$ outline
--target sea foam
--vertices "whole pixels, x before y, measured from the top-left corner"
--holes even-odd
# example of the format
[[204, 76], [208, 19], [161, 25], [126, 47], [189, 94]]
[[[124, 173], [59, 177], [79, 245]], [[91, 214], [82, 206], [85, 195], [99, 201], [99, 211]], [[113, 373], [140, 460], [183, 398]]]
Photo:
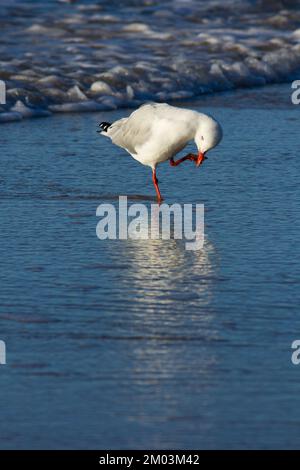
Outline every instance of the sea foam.
[[262, 0], [258, 2], [234, 0], [206, 2], [175, 0], [161, 0], [158, 4], [144, 0], [137, 2], [125, 0], [121, 5], [116, 1], [95, 3], [89, 0], [73, 2], [55, 2], [48, 0], [36, 4], [15, 0], [0, 6], [1, 29], [0, 62], [0, 78], [7, 85], [6, 104], [0, 107], [0, 122], [50, 115], [57, 112], [78, 112], [110, 110], [125, 106], [132, 107], [147, 101], [169, 101], [191, 98], [200, 94], [282, 82], [298, 78], [300, 74], [300, 14], [298, 0], [283, 9], [278, 7], [281, 2]]

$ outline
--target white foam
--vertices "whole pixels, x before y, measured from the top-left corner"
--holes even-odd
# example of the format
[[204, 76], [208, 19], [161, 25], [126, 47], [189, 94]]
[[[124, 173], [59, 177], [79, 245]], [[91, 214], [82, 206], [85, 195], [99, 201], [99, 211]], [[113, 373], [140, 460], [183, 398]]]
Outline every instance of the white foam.
[[83, 93], [81, 89], [76, 85], [69, 89], [67, 93], [69, 98], [73, 101], [77, 102], [78, 101], [84, 101], [88, 100], [87, 96]]
[[51, 113], [49, 110], [37, 109], [28, 107], [20, 100], [18, 100], [15, 104], [10, 110], [11, 112], [19, 114], [23, 117], [25, 118], [40, 117], [47, 117], [51, 115]]
[[93, 83], [92, 84], [90, 88], [92, 92], [109, 95], [113, 95], [113, 93], [114, 93], [112, 89], [108, 84], [103, 81], [98, 80]]
[[[237, 0], [202, 2], [195, 0], [160, 0], [159, 4], [153, 4], [147, 0], [136, 2], [124, 1], [124, 7], [117, 10], [115, 2], [108, 3], [64, 4], [57, 2], [54, 10], [52, 0], [43, 0], [37, 10], [27, 8], [25, 16], [15, 9], [16, 19], [14, 27], [7, 25], [2, 40], [2, 47], [5, 52], [0, 59], [0, 78], [6, 82], [8, 106], [0, 109], [2, 119], [17, 119], [46, 114], [48, 110], [54, 112], [77, 112], [115, 109], [124, 106], [137, 106], [140, 102], [184, 99], [203, 93], [278, 82], [300, 78], [300, 45], [299, 12], [291, 6], [281, 10], [268, 1], [268, 10], [264, 11], [261, 2], [244, 2]], [[14, 0], [14, 6], [24, 6], [22, 0]]]

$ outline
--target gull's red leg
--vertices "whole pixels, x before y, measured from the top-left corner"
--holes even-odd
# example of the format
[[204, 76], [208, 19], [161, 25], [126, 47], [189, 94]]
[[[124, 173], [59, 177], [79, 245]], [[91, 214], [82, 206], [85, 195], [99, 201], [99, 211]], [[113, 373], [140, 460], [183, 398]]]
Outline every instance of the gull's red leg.
[[173, 156], [170, 160], [170, 165], [172, 166], [176, 166], [180, 164], [181, 163], [186, 160], [190, 160], [196, 162], [197, 162], [197, 156], [190, 153], [185, 156], [181, 158], [176, 161], [174, 161]]
[[170, 165], [172, 166], [176, 166], [186, 160], [190, 160], [195, 162], [197, 167], [200, 166], [207, 157], [205, 157], [205, 153], [203, 153], [200, 151], [199, 150], [198, 156], [190, 153], [185, 156], [181, 158], [176, 161], [174, 161], [173, 156], [170, 160]]
[[152, 178], [153, 182], [156, 192], [159, 204], [163, 199], [159, 190], [158, 181], [156, 175], [156, 168], [152, 169]]

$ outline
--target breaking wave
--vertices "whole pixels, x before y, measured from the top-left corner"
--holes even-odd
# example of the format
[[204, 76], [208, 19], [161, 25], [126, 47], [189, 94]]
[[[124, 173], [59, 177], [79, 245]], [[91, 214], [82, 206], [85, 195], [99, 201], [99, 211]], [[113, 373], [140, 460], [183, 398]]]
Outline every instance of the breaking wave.
[[80, 1], [72, 0], [48, 1], [0, 1], [0, 79], [6, 83], [6, 105], [0, 105], [0, 122], [31, 117], [49, 116], [53, 113], [113, 110], [122, 107], [132, 107], [146, 101], [168, 101], [191, 98], [200, 94], [282, 82], [299, 78], [300, 66], [300, 13], [298, 1], [270, 0], [250, 1], [232, 0], [222, 1], [172, 0]]

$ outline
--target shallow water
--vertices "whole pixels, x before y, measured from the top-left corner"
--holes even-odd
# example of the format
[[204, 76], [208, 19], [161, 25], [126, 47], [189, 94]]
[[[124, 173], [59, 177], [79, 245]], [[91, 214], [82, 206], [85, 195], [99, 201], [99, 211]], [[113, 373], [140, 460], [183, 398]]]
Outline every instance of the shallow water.
[[300, 5], [298, 0], [215, 0], [210, 2], [193, 0], [130, 0], [108, 2], [89, 0], [62, 2], [51, 0], [40, 1], [0, 0], [0, 79], [5, 81], [7, 89], [7, 104], [0, 107], [0, 121], [19, 120], [24, 117], [61, 112], [95, 110], [111, 110], [126, 106], [133, 107], [146, 100], [161, 101], [193, 97], [209, 92], [276, 83], [299, 78], [300, 66]]
[[224, 126], [224, 141], [198, 170], [189, 161], [176, 168], [160, 165], [158, 172], [166, 202], [205, 203], [205, 246], [201, 252], [187, 252], [182, 244], [173, 240], [99, 241], [96, 236], [96, 207], [103, 202], [117, 203], [118, 195], [134, 195], [129, 201], [141, 200], [149, 205], [154, 195], [149, 171], [95, 132], [98, 121], [119, 118], [126, 110], [107, 113], [63, 116], [5, 125], [1, 128], [2, 168], [0, 183], [1, 244], [0, 299], [1, 339], [6, 340], [8, 364], [0, 368], [0, 386], [2, 401], [0, 416], [0, 448], [200, 448], [299, 448], [300, 368], [291, 364], [291, 342], [300, 336], [299, 197], [298, 108], [289, 104], [289, 88], [271, 87], [264, 95], [256, 91], [215, 96], [209, 108], [207, 101], [191, 102], [187, 106], [210, 111]]

